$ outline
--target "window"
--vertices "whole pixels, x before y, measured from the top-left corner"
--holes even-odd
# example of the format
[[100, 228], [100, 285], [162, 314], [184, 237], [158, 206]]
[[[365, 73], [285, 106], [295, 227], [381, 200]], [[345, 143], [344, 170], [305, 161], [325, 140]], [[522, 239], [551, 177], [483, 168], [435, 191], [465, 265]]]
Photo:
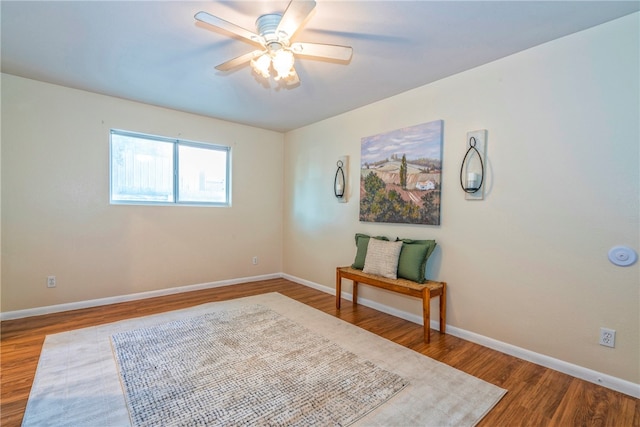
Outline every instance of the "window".
[[176, 204], [230, 206], [229, 166], [230, 156], [230, 147], [197, 142], [179, 140], [116, 130], [111, 130], [110, 151], [110, 199], [112, 204]]

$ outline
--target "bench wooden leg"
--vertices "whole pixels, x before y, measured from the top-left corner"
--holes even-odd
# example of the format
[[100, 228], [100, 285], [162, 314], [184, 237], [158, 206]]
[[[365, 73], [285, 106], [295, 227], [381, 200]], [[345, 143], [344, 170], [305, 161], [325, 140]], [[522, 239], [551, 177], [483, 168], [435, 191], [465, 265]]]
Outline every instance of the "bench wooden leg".
[[341, 284], [342, 280], [341, 275], [339, 270], [337, 268], [336, 273], [336, 308], [340, 310], [341, 302]]
[[440, 332], [444, 334], [445, 333], [446, 325], [446, 283], [443, 283], [442, 293], [441, 294], [439, 298], [439, 304], [440, 328]]
[[422, 300], [423, 298], [423, 312], [424, 334], [424, 340], [426, 343], [430, 343], [430, 291], [427, 287], [423, 291]]
[[357, 281], [353, 281], [353, 289], [352, 293], [353, 305], [357, 305], [358, 291], [358, 283]]

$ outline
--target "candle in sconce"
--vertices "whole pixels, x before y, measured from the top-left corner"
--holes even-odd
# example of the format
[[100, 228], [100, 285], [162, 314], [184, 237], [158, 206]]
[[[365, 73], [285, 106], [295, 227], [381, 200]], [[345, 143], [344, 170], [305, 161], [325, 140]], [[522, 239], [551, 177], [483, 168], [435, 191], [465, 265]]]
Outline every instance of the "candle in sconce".
[[476, 173], [470, 172], [467, 176], [467, 188], [470, 189], [477, 189], [479, 186], [479, 180], [480, 176]]

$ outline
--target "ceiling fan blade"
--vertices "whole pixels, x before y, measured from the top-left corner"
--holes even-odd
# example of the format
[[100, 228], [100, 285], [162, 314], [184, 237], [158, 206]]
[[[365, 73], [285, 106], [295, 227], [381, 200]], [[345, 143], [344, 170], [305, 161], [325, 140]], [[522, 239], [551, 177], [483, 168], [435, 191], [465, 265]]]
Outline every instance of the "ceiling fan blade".
[[245, 54], [230, 60], [219, 65], [215, 67], [217, 70], [224, 71], [228, 71], [232, 69], [242, 65], [261, 55], [266, 51], [262, 50], [255, 50], [255, 51]]
[[353, 49], [347, 46], [333, 45], [312, 43], [300, 42], [296, 42], [291, 45], [291, 49], [295, 54], [305, 56], [319, 57], [348, 62], [351, 58], [353, 53]]
[[276, 34], [280, 34], [280, 32], [284, 32], [289, 39], [292, 38], [295, 33], [315, 7], [317, 3], [313, 0], [291, 0], [280, 21], [276, 30]]
[[249, 41], [263, 46], [265, 45], [265, 41], [263, 37], [251, 31], [229, 22], [206, 12], [200, 11], [193, 17], [199, 21], [208, 24], [227, 31], [243, 38]]

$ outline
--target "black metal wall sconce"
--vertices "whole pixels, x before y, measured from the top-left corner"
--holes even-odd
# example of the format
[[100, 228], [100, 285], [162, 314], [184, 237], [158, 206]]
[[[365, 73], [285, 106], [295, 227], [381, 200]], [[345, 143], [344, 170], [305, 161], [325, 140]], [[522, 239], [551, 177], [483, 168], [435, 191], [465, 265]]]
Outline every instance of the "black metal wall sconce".
[[336, 163], [336, 170], [334, 178], [334, 185], [333, 183], [334, 194], [336, 198], [339, 202], [346, 203], [347, 201], [348, 162], [348, 156], [341, 156]]
[[467, 133], [467, 140], [468, 148], [462, 162], [460, 172], [460, 183], [467, 200], [483, 200], [486, 178], [486, 152], [487, 130], [478, 130]]

